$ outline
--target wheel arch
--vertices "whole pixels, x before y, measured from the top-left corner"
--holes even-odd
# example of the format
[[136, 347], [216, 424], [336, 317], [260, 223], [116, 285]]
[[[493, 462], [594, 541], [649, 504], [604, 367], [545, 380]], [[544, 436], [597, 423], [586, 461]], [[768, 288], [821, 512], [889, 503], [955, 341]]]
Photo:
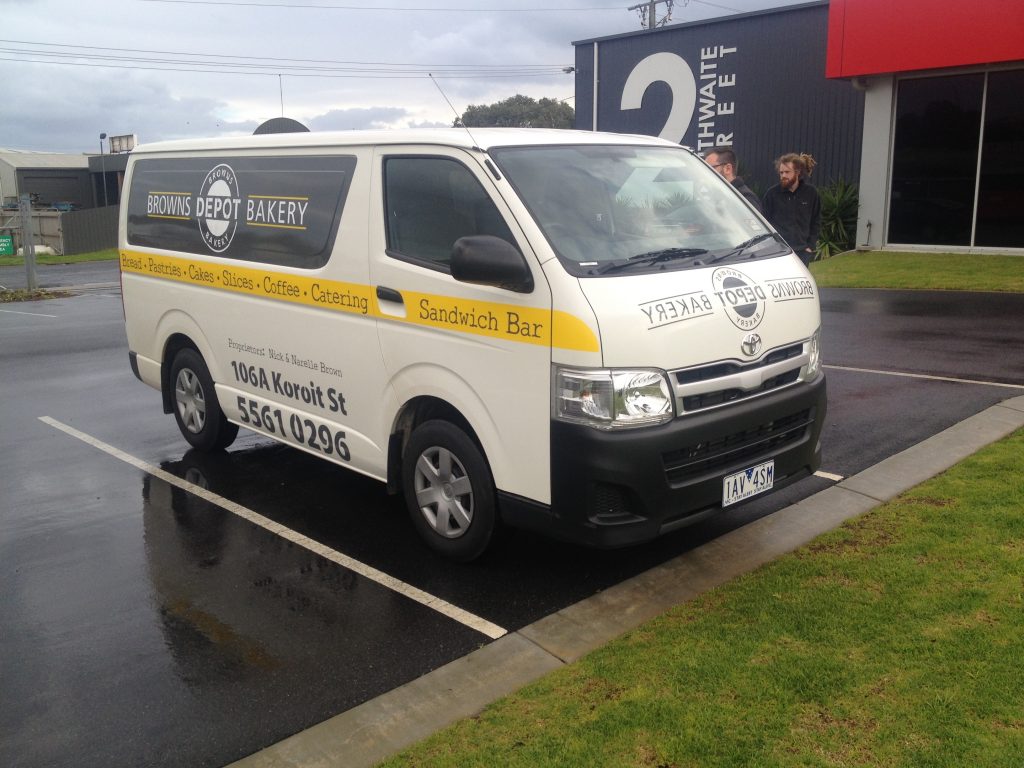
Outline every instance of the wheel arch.
[[176, 355], [183, 349], [190, 348], [202, 355], [201, 351], [188, 335], [181, 333], [173, 333], [166, 341], [163, 348], [161, 360], [161, 392], [164, 414], [173, 414], [174, 406], [174, 388], [171, 380], [171, 369]]
[[420, 395], [406, 401], [395, 416], [389, 438], [387, 468], [387, 488], [389, 493], [396, 494], [401, 492], [402, 465], [405, 449], [413, 432], [420, 424], [433, 420], [445, 421], [459, 427], [476, 445], [490, 467], [490, 459], [476, 431], [463, 413], [453, 405], [444, 399], [433, 395]]
[[160, 319], [157, 325], [156, 338], [164, 339], [161, 350], [160, 367], [161, 392], [164, 413], [173, 413], [173, 386], [170, 380], [170, 371], [176, 354], [182, 349], [190, 348], [196, 351], [203, 359], [215, 384], [222, 379], [220, 366], [212, 354], [208, 339], [193, 318], [188, 314], [180, 310], [173, 310], [165, 313]]

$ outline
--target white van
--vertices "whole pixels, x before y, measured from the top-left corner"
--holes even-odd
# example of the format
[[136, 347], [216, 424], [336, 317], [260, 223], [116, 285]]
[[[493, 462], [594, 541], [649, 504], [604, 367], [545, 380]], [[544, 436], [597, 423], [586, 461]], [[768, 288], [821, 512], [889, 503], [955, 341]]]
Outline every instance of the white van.
[[129, 159], [119, 226], [120, 263], [131, 367], [139, 379], [160, 391], [187, 442], [201, 450], [223, 449], [245, 427], [380, 480], [405, 496], [414, 524], [432, 549], [466, 561], [480, 555], [503, 523], [605, 548], [646, 541], [816, 471], [827, 395], [819, 351], [820, 310], [816, 285], [800, 261], [754, 209], [690, 150], [650, 137], [547, 130], [450, 130], [282, 134], [139, 145]]

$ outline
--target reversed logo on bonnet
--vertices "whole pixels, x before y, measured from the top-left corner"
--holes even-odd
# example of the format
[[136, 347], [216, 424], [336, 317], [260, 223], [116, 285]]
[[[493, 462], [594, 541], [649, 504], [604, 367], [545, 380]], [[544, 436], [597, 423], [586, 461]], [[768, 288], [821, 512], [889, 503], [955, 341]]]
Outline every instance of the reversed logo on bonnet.
[[196, 216], [201, 234], [208, 248], [217, 253], [223, 252], [230, 246], [238, 226], [241, 199], [236, 175], [230, 165], [220, 163], [208, 173], [201, 186], [196, 202]]
[[766, 303], [766, 294], [763, 286], [739, 271], [730, 267], [724, 267], [715, 270], [712, 276], [714, 291], [731, 322], [741, 330], [750, 331], [756, 328], [764, 318]]

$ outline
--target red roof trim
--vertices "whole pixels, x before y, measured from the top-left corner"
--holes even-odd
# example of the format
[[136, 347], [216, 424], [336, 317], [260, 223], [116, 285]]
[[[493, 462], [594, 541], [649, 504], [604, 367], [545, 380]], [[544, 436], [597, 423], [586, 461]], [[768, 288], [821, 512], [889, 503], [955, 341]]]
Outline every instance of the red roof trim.
[[977, 0], [967, 3], [962, 0], [832, 0], [829, 9], [829, 35], [826, 68], [826, 77], [839, 78], [1005, 62], [1024, 61], [1024, 3], [1019, 0]]

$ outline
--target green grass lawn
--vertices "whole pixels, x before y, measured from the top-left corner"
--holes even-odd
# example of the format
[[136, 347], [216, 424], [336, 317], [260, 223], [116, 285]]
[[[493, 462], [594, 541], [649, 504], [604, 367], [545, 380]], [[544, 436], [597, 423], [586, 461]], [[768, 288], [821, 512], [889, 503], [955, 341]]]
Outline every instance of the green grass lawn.
[[459, 722], [384, 763], [388, 766], [602, 766], [949, 766], [1024, 766], [1024, 475], [1021, 471], [1024, 430], [983, 450], [947, 472], [792, 553], [672, 611], [486, 709], [480, 716]]
[[[36, 264], [63, 264], [115, 260], [119, 257], [117, 249], [107, 249], [99, 251], [65, 256], [65, 255], [36, 254]], [[61, 291], [40, 289], [33, 291], [25, 289], [0, 290], [0, 303], [6, 303], [41, 300], [64, 297], [69, 294]], [[24, 266], [24, 258], [19, 256], [0, 256], [0, 266]]]
[[[116, 260], [118, 256], [118, 249], [105, 249], [100, 251], [72, 255], [44, 254], [36, 254], [36, 264], [63, 264], [98, 261]], [[0, 266], [13, 266], [24, 265], [24, 259], [20, 256], [0, 256]]]
[[823, 261], [811, 263], [811, 271], [820, 287], [953, 290], [1016, 292], [1024, 292], [1024, 256], [977, 254], [913, 253], [878, 251], [858, 252], [854, 250]]

